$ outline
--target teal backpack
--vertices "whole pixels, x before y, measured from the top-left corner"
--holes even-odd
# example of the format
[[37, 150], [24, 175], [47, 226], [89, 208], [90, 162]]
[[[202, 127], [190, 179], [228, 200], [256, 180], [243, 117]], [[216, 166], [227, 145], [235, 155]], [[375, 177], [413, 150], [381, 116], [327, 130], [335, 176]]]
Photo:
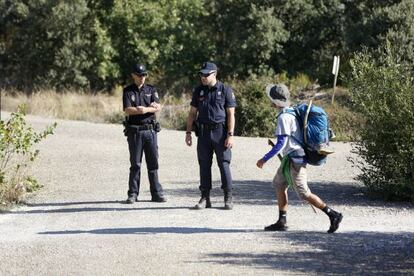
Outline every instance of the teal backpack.
[[318, 166], [326, 163], [327, 155], [334, 152], [327, 148], [329, 141], [332, 137], [333, 133], [329, 126], [329, 120], [327, 114], [323, 108], [312, 104], [311, 100], [309, 104], [299, 104], [291, 107], [287, 112], [295, 117], [298, 121], [303, 134], [303, 142], [296, 139], [292, 136], [303, 148], [305, 152], [307, 161], [308, 164]]

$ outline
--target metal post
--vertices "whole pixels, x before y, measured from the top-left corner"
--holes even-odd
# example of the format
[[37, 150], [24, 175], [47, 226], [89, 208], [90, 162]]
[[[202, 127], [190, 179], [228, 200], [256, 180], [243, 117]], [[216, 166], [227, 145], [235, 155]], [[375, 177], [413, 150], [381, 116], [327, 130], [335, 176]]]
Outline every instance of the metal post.
[[332, 70], [332, 74], [336, 75], [335, 76], [334, 79], [333, 90], [331, 102], [333, 105], [334, 101], [335, 91], [336, 87], [337, 79], [339, 71], [340, 56], [334, 56], [333, 66]]

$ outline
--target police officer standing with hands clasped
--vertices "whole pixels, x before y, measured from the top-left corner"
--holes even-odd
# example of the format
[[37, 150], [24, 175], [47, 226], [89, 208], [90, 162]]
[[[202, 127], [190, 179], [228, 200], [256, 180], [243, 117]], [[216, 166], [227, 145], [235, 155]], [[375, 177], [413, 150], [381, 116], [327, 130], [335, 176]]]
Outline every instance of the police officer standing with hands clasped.
[[160, 111], [161, 107], [158, 94], [154, 86], [146, 84], [147, 70], [143, 64], [134, 64], [131, 75], [134, 83], [124, 88], [123, 93], [123, 105], [124, 111], [127, 115], [126, 119], [124, 123], [129, 148], [130, 158], [129, 188], [128, 193], [127, 203], [131, 204], [138, 200], [140, 184], [140, 179], [142, 156], [144, 152], [148, 171], [149, 183], [150, 183], [151, 201], [156, 202], [165, 202], [166, 200], [163, 194], [163, 190], [158, 178], [158, 156], [157, 133], [160, 129], [159, 124], [156, 120], [155, 112]]
[[211, 62], [204, 62], [199, 72], [201, 81], [201, 85], [195, 88], [193, 92], [190, 111], [187, 119], [186, 136], [185, 141], [188, 146], [192, 146], [192, 137], [191, 131], [194, 123], [198, 137], [197, 146], [197, 152], [200, 169], [200, 184], [201, 198], [194, 209], [211, 208], [210, 193], [212, 186], [211, 168], [212, 164], [213, 153], [215, 152], [221, 176], [222, 188], [224, 192], [224, 208], [230, 211], [233, 207], [232, 196], [232, 178], [230, 170], [231, 154], [231, 149], [233, 145], [233, 140], [235, 121], [235, 113], [236, 101], [232, 89], [221, 82], [217, 80], [217, 66]]

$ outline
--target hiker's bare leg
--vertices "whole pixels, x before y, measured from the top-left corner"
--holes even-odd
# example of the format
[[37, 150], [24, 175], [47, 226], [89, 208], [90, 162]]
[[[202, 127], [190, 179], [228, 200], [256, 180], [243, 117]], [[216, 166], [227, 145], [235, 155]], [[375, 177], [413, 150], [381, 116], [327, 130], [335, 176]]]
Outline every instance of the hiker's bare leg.
[[277, 188], [277, 196], [278, 206], [280, 211], [287, 211], [288, 205], [288, 201], [287, 188], [281, 187], [283, 185], [278, 185]]
[[311, 204], [317, 208], [322, 210], [326, 205], [321, 198], [320, 198], [316, 195], [312, 193], [310, 193], [305, 199]]

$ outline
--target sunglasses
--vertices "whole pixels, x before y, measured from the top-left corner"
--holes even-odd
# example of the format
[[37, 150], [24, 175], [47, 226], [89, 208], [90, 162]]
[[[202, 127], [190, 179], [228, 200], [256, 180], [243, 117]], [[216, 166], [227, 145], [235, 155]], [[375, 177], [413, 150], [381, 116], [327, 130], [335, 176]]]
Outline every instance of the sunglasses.
[[200, 78], [201, 77], [205, 77], [206, 78], [210, 76], [210, 75], [214, 73], [215, 72], [210, 72], [212, 73], [205, 73], [207, 74], [203, 73], [199, 73]]

